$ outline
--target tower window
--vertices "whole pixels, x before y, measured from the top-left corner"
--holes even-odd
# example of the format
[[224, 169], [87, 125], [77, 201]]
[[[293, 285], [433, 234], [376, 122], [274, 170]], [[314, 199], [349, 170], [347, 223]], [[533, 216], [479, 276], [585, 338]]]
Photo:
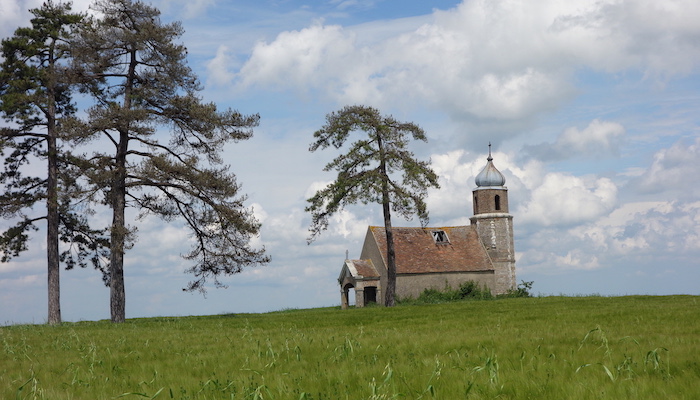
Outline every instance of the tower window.
[[495, 197], [495, 210], [501, 210], [500, 197], [501, 196], [497, 195]]
[[433, 238], [436, 244], [449, 244], [449, 240], [447, 235], [445, 231], [439, 230], [435, 230], [437, 231], [432, 231]]

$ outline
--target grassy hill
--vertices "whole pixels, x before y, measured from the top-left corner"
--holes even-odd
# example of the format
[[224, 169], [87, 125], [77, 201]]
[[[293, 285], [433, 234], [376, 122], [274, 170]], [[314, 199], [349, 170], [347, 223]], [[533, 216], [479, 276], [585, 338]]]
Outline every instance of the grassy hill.
[[388, 308], [291, 310], [264, 314], [239, 314], [199, 317], [135, 319], [116, 326], [106, 321], [63, 324], [59, 326], [12, 326], [0, 328], [0, 399], [17, 399], [359, 399], [700, 399], [700, 296], [628, 297], [563, 297], [521, 298]]

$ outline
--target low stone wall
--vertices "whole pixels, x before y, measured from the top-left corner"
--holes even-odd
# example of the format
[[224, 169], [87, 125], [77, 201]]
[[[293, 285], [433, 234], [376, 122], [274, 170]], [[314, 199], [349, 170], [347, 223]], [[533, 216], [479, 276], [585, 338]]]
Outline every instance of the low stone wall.
[[396, 292], [397, 298], [416, 298], [426, 289], [430, 288], [432, 289], [443, 290], [447, 287], [454, 289], [458, 288], [463, 283], [469, 281], [474, 281], [483, 287], [487, 287], [493, 292], [495, 292], [495, 277], [493, 271], [486, 271], [482, 272], [441, 273], [408, 275], [397, 275], [397, 288]]

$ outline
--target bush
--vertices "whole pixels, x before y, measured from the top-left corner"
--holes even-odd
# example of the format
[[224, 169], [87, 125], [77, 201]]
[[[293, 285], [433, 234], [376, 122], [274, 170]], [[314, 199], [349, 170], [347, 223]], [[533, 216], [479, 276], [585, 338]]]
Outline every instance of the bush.
[[490, 290], [486, 287], [480, 287], [476, 282], [472, 281], [468, 281], [461, 284], [459, 290], [459, 299], [471, 299], [486, 300], [493, 299], [493, 296]]
[[436, 289], [430, 288], [423, 291], [416, 300], [419, 303], [431, 304], [438, 303], [448, 302], [457, 300], [458, 298], [457, 292], [448, 287], [443, 291]]
[[534, 281], [525, 282], [527, 281], [522, 281], [518, 285], [516, 289], [511, 289], [506, 293], [497, 297], [502, 298], [515, 298], [528, 297], [532, 297], [531, 291]]
[[446, 285], [445, 290], [440, 290], [432, 288], [426, 289], [416, 298], [401, 299], [398, 303], [407, 304], [434, 304], [464, 300], [487, 300], [495, 298], [487, 287], [482, 287], [476, 282], [472, 281], [468, 281], [461, 284], [458, 289], [453, 289]]
[[495, 297], [487, 287], [483, 287], [474, 281], [468, 281], [461, 284], [458, 289], [453, 289], [446, 285], [443, 291], [434, 288], [426, 289], [416, 298], [411, 298], [399, 299], [397, 303], [406, 304], [435, 304], [465, 300], [487, 300], [505, 298], [519, 298], [532, 297], [531, 291], [534, 281], [522, 281], [518, 285], [516, 289], [510, 289], [507, 293], [496, 296]]

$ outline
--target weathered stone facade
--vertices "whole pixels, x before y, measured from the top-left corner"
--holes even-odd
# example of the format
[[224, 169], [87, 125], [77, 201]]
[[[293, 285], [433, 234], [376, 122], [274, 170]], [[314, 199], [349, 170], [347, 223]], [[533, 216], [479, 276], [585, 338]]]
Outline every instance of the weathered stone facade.
[[513, 243], [513, 218], [511, 215], [502, 213], [490, 213], [486, 214], [480, 214], [470, 218], [472, 225], [475, 226], [485, 248], [491, 260], [494, 270], [495, 282], [491, 289], [496, 294], [500, 294], [505, 293], [509, 290], [515, 289], [516, 285], [515, 278], [515, 263]]
[[[473, 215], [470, 226], [418, 228], [393, 228], [397, 275], [396, 298], [416, 297], [427, 288], [442, 289], [446, 287], [456, 288], [464, 282], [473, 281], [488, 288], [495, 294], [501, 294], [516, 288], [513, 216], [509, 214], [508, 194], [503, 175], [493, 166], [490, 151], [486, 166], [476, 178], [477, 187], [473, 192]], [[338, 280], [341, 288], [341, 306], [346, 309], [349, 304], [350, 289], [355, 289], [355, 305], [360, 308], [369, 302], [383, 303], [383, 288], [387, 286], [386, 251], [386, 233], [384, 227], [369, 227], [359, 260], [345, 260]]]
[[486, 249], [493, 265], [495, 277], [495, 284], [491, 290], [497, 294], [501, 294], [516, 288], [515, 268], [515, 257], [513, 227], [513, 217], [509, 213], [508, 191], [505, 186], [505, 178], [493, 165], [489, 144], [489, 154], [485, 168], [477, 176], [475, 180], [477, 186], [473, 191], [473, 210], [474, 216], [470, 218], [471, 225], [475, 226], [482, 243]]

